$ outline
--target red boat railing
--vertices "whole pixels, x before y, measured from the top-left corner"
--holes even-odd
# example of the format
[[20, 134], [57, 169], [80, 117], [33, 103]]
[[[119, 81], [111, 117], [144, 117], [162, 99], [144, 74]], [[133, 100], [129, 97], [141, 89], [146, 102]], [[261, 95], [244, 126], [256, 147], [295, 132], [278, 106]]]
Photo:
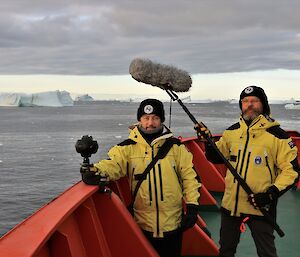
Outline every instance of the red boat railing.
[[48, 257], [52, 256], [59, 257], [104, 257], [131, 256], [135, 257], [144, 256], [158, 257], [157, 253], [152, 248], [118, 197], [114, 194], [99, 194], [97, 186], [87, 186], [82, 181], [70, 188], [61, 195], [45, 206], [1, 238], [0, 243], [0, 252], [1, 257]]
[[[119, 197], [114, 193], [98, 193], [98, 186], [89, 186], [80, 181], [51, 202], [43, 207], [9, 232], [0, 239], [0, 249], [1, 257], [53, 257], [130, 257], [159, 257], [145, 238]], [[192, 256], [218, 256], [218, 248], [214, 241], [205, 233], [206, 226], [205, 222], [199, 216], [198, 224], [184, 233], [182, 254]], [[126, 182], [121, 190], [126, 189]]]
[[[300, 134], [299, 136], [295, 137], [297, 136], [291, 136], [291, 137], [293, 141], [297, 147], [298, 151], [298, 162], [300, 166]], [[297, 187], [299, 191], [300, 189], [300, 179], [297, 184]]]

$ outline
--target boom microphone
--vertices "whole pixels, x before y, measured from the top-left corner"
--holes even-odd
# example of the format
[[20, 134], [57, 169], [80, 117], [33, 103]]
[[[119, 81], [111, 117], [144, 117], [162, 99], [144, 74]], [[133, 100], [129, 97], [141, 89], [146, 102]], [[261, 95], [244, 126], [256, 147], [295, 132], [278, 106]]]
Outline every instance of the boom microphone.
[[131, 63], [129, 67], [129, 72], [133, 78], [139, 82], [141, 82], [155, 86], [165, 90], [169, 89], [178, 92], [187, 92], [191, 86], [192, 80], [188, 72], [178, 69], [174, 67], [155, 63], [147, 59], [135, 58]]

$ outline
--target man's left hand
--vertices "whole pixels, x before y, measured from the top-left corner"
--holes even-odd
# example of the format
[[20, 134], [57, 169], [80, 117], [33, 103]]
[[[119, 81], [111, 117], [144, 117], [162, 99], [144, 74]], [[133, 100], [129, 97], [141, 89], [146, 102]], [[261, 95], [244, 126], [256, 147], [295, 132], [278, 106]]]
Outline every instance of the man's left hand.
[[271, 203], [276, 201], [278, 197], [278, 193], [279, 191], [275, 186], [271, 186], [265, 193], [258, 193], [249, 195], [248, 200], [256, 209], [263, 208], [271, 204]]
[[198, 205], [192, 204], [187, 204], [186, 207], [186, 213], [183, 218], [182, 223], [182, 230], [184, 231], [188, 229], [193, 227], [197, 221], [198, 217], [197, 218], [198, 212]]

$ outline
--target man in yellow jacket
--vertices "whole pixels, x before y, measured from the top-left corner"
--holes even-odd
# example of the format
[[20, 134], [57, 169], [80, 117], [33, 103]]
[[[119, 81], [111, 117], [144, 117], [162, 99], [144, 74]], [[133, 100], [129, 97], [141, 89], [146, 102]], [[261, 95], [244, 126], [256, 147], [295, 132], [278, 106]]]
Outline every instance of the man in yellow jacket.
[[[147, 99], [141, 102], [137, 112], [137, 117], [138, 123], [131, 128], [129, 138], [121, 143], [113, 147], [108, 153], [109, 158], [101, 161], [88, 168], [84, 167], [81, 169], [83, 181], [88, 184], [94, 184], [98, 177], [105, 175], [111, 180], [116, 180], [124, 176], [128, 176], [130, 183], [132, 194], [139, 180], [143, 180], [138, 190], [133, 204], [134, 218], [150, 242], [160, 255], [164, 257], [170, 256], [171, 257], [180, 256], [181, 248], [182, 234], [184, 230], [194, 226], [197, 219], [200, 182], [198, 182], [196, 173], [193, 168], [192, 159], [192, 154], [187, 151], [185, 147], [178, 139], [174, 138], [169, 129], [163, 125], [165, 119], [163, 103], [156, 99]], [[157, 161], [153, 169], [152, 168], [146, 177], [141, 176], [146, 168], [166, 141], [171, 139], [173, 142], [172, 147], [164, 158]], [[182, 204], [184, 200], [187, 207], [186, 215], [183, 215]]]
[[[280, 128], [279, 123], [270, 117], [270, 109], [267, 97], [263, 89], [256, 86], [249, 86], [242, 91], [240, 95], [239, 105], [242, 112], [239, 122], [226, 129], [219, 141], [216, 144], [218, 148], [249, 186], [255, 194], [248, 196], [247, 194], [228, 169], [225, 180], [225, 190], [222, 202], [222, 210], [220, 237], [220, 257], [234, 257], [240, 238], [240, 226], [245, 218], [249, 218], [247, 223], [250, 228], [257, 249], [258, 257], [277, 257], [272, 226], [264, 220], [259, 208], [266, 208], [272, 216], [276, 219], [276, 207], [278, 197], [288, 190], [294, 185], [298, 178], [299, 166], [297, 160], [297, 148], [284, 130]], [[209, 160], [215, 163], [222, 163], [222, 161], [216, 154], [210, 144], [206, 143], [206, 155]], [[203, 129], [205, 133], [210, 134], [208, 130]]]

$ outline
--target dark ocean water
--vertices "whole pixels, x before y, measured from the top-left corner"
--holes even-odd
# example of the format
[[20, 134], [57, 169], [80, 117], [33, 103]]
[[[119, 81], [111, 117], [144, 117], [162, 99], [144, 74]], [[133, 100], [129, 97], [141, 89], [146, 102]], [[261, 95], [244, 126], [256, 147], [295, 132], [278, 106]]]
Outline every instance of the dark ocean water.
[[[136, 122], [136, 111], [139, 103], [105, 102], [92, 103], [70, 107], [36, 107], [32, 108], [0, 107], [0, 168], [1, 172], [0, 185], [0, 204], [1, 208], [0, 223], [0, 235], [2, 235], [46, 203], [80, 179], [79, 169], [82, 158], [75, 150], [74, 146], [77, 140], [83, 135], [92, 135], [99, 145], [99, 150], [90, 160], [94, 162], [106, 157], [106, 153], [110, 147], [126, 139], [128, 135], [128, 126]], [[220, 133], [238, 120], [239, 112], [238, 104], [220, 103], [205, 104], [187, 104], [188, 108], [198, 121], [202, 121], [210, 128], [213, 133]], [[194, 136], [193, 123], [179, 105], [173, 102], [171, 128], [176, 136]], [[285, 110], [283, 105], [271, 105], [273, 117], [279, 121], [284, 129], [300, 131], [300, 110]], [[166, 106], [166, 125], [169, 125], [169, 105], [167, 102]]]

